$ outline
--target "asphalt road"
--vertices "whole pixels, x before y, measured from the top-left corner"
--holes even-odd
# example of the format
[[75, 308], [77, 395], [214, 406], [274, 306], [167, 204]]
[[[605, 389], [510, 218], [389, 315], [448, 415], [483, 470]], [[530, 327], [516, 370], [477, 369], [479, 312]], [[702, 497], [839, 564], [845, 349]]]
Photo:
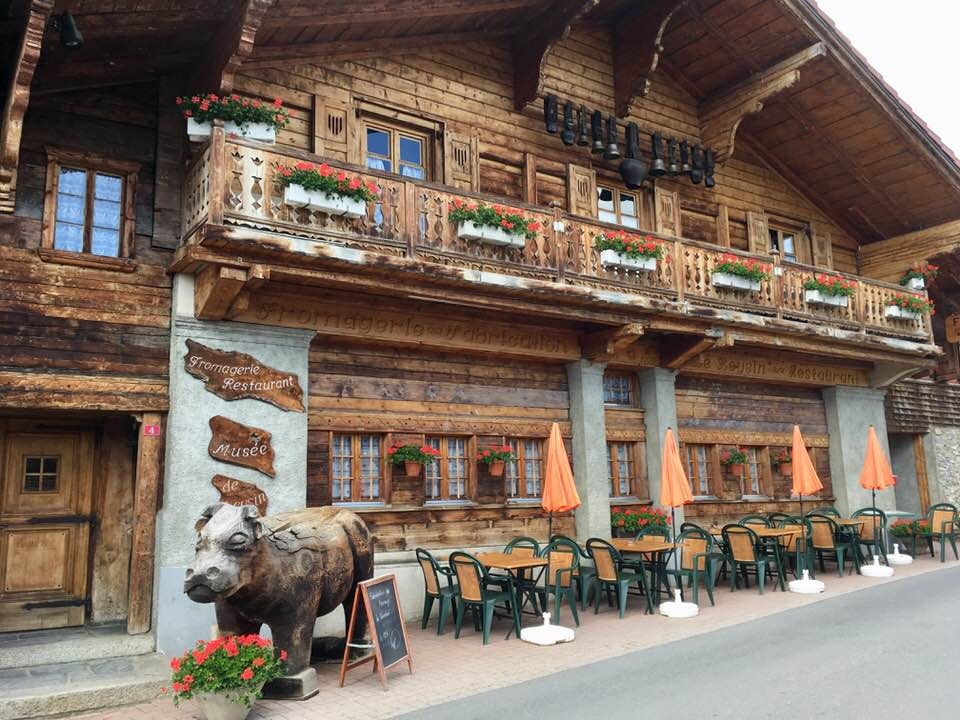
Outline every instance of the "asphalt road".
[[406, 720], [561, 718], [568, 720], [630, 719], [682, 720], [775, 718], [782, 720], [820, 718], [870, 720], [956, 717], [959, 705], [957, 664], [960, 627], [958, 611], [959, 568], [935, 572], [845, 595], [747, 623], [422, 710], [402, 716]]

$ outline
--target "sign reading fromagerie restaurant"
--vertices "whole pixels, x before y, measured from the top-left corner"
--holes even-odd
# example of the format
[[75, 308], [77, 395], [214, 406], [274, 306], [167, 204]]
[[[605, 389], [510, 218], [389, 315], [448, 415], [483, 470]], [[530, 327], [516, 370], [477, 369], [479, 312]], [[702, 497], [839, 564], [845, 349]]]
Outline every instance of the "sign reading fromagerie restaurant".
[[184, 357], [186, 372], [204, 381], [206, 389], [226, 400], [234, 400], [242, 398], [251, 398], [270, 403], [283, 410], [303, 412], [303, 392], [296, 374], [279, 371], [263, 364], [252, 356], [244, 353], [216, 350], [187, 338], [186, 343], [188, 351]]
[[263, 429], [247, 426], [218, 415], [209, 420], [212, 435], [208, 448], [209, 456], [227, 463], [255, 469], [271, 477], [276, 477], [276, 471], [273, 464], [275, 454], [270, 442], [272, 435]]

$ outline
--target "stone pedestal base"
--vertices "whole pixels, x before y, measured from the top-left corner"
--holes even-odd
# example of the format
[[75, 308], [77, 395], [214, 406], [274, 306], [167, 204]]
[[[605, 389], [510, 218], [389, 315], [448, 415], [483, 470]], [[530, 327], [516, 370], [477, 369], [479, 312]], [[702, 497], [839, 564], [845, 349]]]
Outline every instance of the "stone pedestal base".
[[263, 698], [270, 699], [304, 700], [312, 697], [319, 693], [319, 685], [316, 672], [312, 667], [304, 670], [294, 675], [280, 677], [266, 684], [263, 689]]

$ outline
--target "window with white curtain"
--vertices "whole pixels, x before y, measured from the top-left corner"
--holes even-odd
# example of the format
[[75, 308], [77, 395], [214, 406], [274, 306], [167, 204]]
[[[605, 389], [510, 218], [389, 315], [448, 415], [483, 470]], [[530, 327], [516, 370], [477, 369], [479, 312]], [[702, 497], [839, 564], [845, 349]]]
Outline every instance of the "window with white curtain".
[[514, 438], [507, 441], [517, 459], [506, 463], [505, 470], [506, 493], [508, 498], [517, 499], [541, 497], [542, 491], [543, 467], [543, 442], [539, 439], [520, 439]]
[[383, 471], [382, 437], [378, 435], [348, 434], [333, 433], [331, 441], [330, 455], [331, 481], [331, 494], [333, 502], [378, 502], [383, 500], [381, 479]]

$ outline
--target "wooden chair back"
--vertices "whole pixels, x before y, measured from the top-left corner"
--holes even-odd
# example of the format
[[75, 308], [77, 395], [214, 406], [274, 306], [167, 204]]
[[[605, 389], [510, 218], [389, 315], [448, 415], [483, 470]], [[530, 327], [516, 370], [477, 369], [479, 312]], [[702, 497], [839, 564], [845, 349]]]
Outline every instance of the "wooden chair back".
[[593, 558], [595, 565], [598, 579], [602, 581], [613, 582], [618, 579], [618, 553], [615, 548], [604, 540], [597, 538], [592, 538], [587, 541], [587, 548], [589, 555]]
[[428, 593], [436, 596], [440, 594], [440, 589], [438, 573], [436, 567], [436, 561], [432, 554], [421, 548], [416, 548], [416, 554], [418, 561], [423, 573], [425, 586]]
[[[573, 576], [573, 569], [577, 566], [579, 553], [574, 549], [567, 546], [558, 544], [549, 548], [548, 553], [547, 583], [551, 585], [555, 584], [559, 587], [564, 588], [571, 586]], [[560, 572], [568, 569], [570, 572]]]
[[[694, 570], [694, 556], [707, 552], [709, 543], [708, 538], [698, 537], [692, 534], [681, 539], [679, 543], [681, 547], [681, 568], [687, 570]], [[697, 570], [702, 571], [706, 569], [706, 559], [702, 557], [697, 559]]]
[[[942, 504], [931, 507], [930, 518], [930, 527], [932, 533], [940, 533], [945, 531], [949, 533], [956, 531], [956, 525], [957, 509], [951, 505]], [[948, 523], [945, 528], [944, 523]]]
[[736, 562], [756, 562], [756, 555], [757, 535], [748, 526], [740, 525], [726, 525], [722, 531], [730, 555]]
[[808, 515], [807, 519], [810, 523], [812, 536], [812, 546], [816, 549], [830, 550], [835, 549], [836, 524], [828, 517], [815, 515]]
[[791, 536], [784, 536], [780, 538], [780, 544], [783, 549], [791, 552], [796, 552], [797, 546], [807, 529], [806, 525], [800, 518], [793, 518], [788, 516], [780, 521], [780, 528], [796, 530]]
[[479, 561], [471, 555], [461, 552], [456, 552], [450, 555], [450, 564], [457, 577], [461, 598], [466, 601], [479, 602], [483, 601], [483, 582], [484, 570]]

